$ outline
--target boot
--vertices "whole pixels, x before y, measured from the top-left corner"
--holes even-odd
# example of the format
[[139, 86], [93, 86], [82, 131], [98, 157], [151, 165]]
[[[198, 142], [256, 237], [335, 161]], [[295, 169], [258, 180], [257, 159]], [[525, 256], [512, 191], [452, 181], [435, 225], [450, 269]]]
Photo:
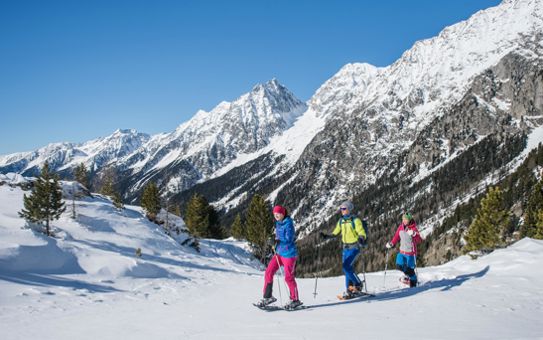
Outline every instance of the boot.
[[362, 291], [363, 286], [361, 285], [350, 285], [348, 289], [349, 291], [349, 292], [357, 294], [357, 293], [361, 293]]
[[301, 306], [303, 303], [301, 301], [297, 300], [292, 300], [283, 307], [288, 310], [292, 310], [299, 306]]
[[269, 305], [274, 302], [278, 300], [272, 296], [273, 297], [265, 298], [261, 299], [257, 304], [257, 306], [262, 307]]
[[400, 278], [399, 281], [404, 284], [407, 285], [411, 284], [410, 283], [410, 279], [406, 276], [404, 276]]
[[345, 291], [342, 295], [342, 299], [350, 299], [354, 297], [355, 295], [350, 291], [349, 290]]

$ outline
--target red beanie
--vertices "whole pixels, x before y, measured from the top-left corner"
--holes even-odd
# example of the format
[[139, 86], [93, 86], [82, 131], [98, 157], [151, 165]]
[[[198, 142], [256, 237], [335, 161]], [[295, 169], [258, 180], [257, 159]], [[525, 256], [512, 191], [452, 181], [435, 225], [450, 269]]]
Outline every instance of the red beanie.
[[273, 213], [276, 214], [274, 213], [279, 213], [283, 215], [286, 215], [286, 209], [283, 207], [279, 205], [276, 205], [273, 209]]

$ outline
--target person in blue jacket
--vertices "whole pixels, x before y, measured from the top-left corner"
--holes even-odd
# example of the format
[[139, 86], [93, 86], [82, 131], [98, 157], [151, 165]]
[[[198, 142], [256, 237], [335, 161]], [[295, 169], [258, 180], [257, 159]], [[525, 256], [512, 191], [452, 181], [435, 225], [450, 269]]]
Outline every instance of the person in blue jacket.
[[259, 304], [263, 306], [275, 302], [276, 298], [272, 296], [273, 282], [273, 278], [280, 266], [284, 267], [285, 280], [290, 290], [290, 302], [284, 307], [289, 308], [294, 308], [303, 304], [299, 299], [297, 284], [295, 278], [295, 268], [297, 257], [297, 249], [295, 243], [295, 230], [292, 218], [288, 216], [285, 208], [277, 204], [273, 209], [273, 213], [275, 220], [275, 249], [274, 254], [267, 267], [264, 278], [263, 298]]

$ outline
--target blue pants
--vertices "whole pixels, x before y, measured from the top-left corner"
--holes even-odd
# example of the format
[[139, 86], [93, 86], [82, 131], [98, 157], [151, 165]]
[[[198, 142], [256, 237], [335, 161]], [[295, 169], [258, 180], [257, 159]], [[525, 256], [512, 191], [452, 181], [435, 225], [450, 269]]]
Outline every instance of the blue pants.
[[356, 259], [360, 253], [360, 249], [356, 247], [351, 248], [344, 248], [343, 251], [342, 262], [342, 266], [345, 277], [346, 290], [348, 290], [349, 284], [352, 283], [356, 286], [361, 286], [362, 282], [354, 272], [353, 266]]
[[417, 281], [417, 277], [415, 271], [415, 255], [408, 255], [400, 253], [398, 253], [396, 257], [396, 264], [397, 268], [401, 271], [407, 276], [409, 277], [410, 281], [416, 282]]

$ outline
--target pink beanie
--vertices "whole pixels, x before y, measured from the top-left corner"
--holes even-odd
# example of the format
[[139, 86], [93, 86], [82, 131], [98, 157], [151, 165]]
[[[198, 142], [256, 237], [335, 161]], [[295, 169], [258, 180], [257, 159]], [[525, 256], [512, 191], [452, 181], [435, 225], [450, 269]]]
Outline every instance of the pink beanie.
[[279, 205], [276, 205], [273, 209], [273, 213], [276, 214], [274, 213], [279, 213], [283, 215], [286, 215], [286, 209], [283, 207]]

